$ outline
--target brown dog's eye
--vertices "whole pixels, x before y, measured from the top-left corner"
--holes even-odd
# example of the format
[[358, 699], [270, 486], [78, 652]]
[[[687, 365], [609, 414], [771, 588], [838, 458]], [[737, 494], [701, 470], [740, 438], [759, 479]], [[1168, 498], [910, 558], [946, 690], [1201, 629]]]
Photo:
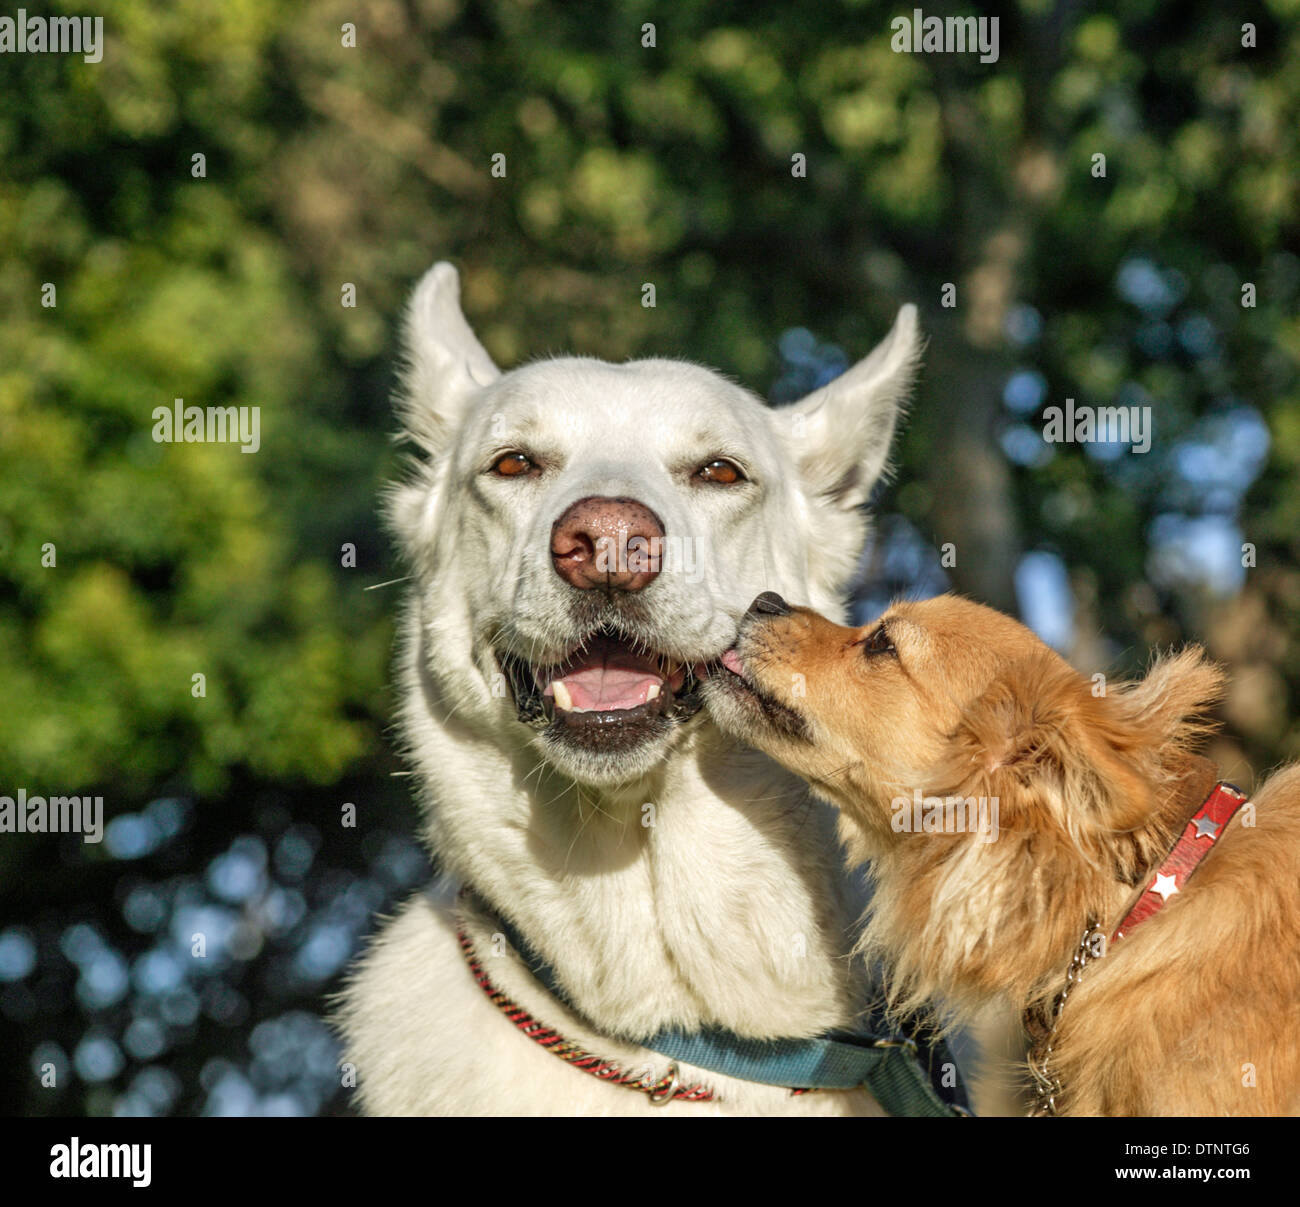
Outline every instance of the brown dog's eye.
[[699, 468], [694, 475], [696, 479], [715, 484], [728, 486], [746, 480], [744, 474], [736, 464], [726, 459], [716, 459]]
[[514, 477], [527, 475], [539, 469], [527, 456], [519, 452], [511, 452], [500, 457], [492, 464], [491, 471], [500, 477]]
[[885, 628], [882, 624], [862, 640], [862, 646], [864, 655], [869, 657], [884, 654], [897, 654], [896, 649]]

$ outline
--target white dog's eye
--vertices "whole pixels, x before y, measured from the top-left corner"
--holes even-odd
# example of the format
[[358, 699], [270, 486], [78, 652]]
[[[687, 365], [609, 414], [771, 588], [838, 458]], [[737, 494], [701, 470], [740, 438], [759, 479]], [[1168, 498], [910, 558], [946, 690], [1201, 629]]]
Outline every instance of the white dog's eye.
[[526, 476], [538, 471], [539, 467], [524, 454], [519, 452], [511, 452], [503, 455], [494, 462], [490, 471], [499, 476], [506, 477]]
[[695, 479], [702, 481], [720, 485], [728, 486], [747, 480], [741, 469], [732, 461], [720, 458], [711, 461], [700, 467], [694, 475]]
[[882, 624], [861, 640], [864, 655], [869, 657], [882, 654], [897, 653], [896, 649], [885, 628]]

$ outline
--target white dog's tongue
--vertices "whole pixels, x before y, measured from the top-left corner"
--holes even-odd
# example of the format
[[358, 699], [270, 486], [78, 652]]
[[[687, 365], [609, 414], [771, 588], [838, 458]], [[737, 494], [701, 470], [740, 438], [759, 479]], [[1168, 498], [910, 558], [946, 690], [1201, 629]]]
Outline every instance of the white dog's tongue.
[[634, 653], [618, 642], [598, 641], [564, 667], [563, 672], [545, 687], [543, 694], [554, 696], [558, 706], [568, 711], [609, 711], [635, 708], [658, 696], [665, 684], [656, 659]]

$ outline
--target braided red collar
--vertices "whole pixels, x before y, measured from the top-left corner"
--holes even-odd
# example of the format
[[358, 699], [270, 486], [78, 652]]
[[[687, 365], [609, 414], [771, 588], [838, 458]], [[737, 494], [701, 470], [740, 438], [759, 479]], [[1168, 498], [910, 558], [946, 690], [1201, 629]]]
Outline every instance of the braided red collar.
[[490, 1000], [521, 1033], [573, 1067], [609, 1083], [645, 1093], [654, 1105], [663, 1105], [673, 1101], [706, 1102], [715, 1100], [715, 1091], [703, 1084], [682, 1084], [676, 1062], [671, 1063], [667, 1074], [656, 1080], [650, 1072], [641, 1073], [629, 1072], [613, 1062], [591, 1054], [530, 1014], [493, 985], [478, 959], [473, 946], [462, 925], [458, 930], [459, 942], [473, 976]]
[[1234, 786], [1222, 781], [1216, 784], [1205, 801], [1187, 822], [1180, 837], [1162, 863], [1155, 870], [1110, 938], [1112, 944], [1125, 937], [1139, 924], [1159, 911], [1185, 884], [1200, 863], [1218, 841], [1230, 820], [1247, 801], [1247, 796]]

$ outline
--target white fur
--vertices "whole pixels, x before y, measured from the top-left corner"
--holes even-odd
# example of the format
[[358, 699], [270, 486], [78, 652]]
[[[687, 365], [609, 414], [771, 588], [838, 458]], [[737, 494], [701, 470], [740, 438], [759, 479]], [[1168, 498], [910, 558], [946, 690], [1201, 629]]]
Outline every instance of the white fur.
[[[905, 306], [887, 340], [850, 373], [796, 405], [778, 412], [712, 371], [677, 361], [606, 362], [572, 358], [537, 362], [501, 375], [459, 312], [456, 271], [440, 263], [419, 283], [408, 315], [405, 429], [427, 458], [394, 494], [389, 515], [413, 569], [400, 662], [405, 744], [422, 786], [425, 836], [449, 882], [466, 885], [506, 915], [554, 968], [586, 1022], [565, 1011], [510, 955], [484, 958], [492, 980], [541, 1019], [601, 1055], [662, 1071], [668, 1062], [625, 1040], [665, 1027], [719, 1024], [747, 1036], [805, 1036], [854, 1023], [867, 992], [849, 956], [856, 905], [842, 880], [833, 820], [800, 783], [762, 756], [722, 739], [701, 711], [662, 740], [615, 762], [554, 749], [517, 720], [512, 700], [493, 693], [499, 648], [536, 661], [559, 657], [574, 642], [573, 595], [549, 563], [550, 526], [572, 502], [589, 494], [631, 496], [657, 512], [669, 537], [689, 538], [701, 559], [699, 575], [664, 572], [639, 594], [625, 625], [650, 647], [686, 661], [714, 658], [729, 645], [746, 605], [763, 589], [836, 615], [865, 530], [859, 506], [884, 467], [896, 417], [919, 355], [915, 311]], [[866, 1092], [804, 1095], [698, 1072], [722, 1096], [719, 1104], [653, 1107], [645, 1096], [576, 1071], [515, 1032], [471, 978], [455, 941], [455, 902], [421, 896], [381, 930], [344, 993], [340, 1017], [365, 1110], [382, 1114], [879, 1113]], [[497, 449], [524, 445], [546, 457], [548, 470], [538, 479], [508, 482], [484, 473]], [[720, 454], [743, 460], [752, 481], [743, 488], [702, 487], [689, 479], [691, 468]], [[481, 955], [491, 952], [491, 921], [471, 916], [468, 923]]]

